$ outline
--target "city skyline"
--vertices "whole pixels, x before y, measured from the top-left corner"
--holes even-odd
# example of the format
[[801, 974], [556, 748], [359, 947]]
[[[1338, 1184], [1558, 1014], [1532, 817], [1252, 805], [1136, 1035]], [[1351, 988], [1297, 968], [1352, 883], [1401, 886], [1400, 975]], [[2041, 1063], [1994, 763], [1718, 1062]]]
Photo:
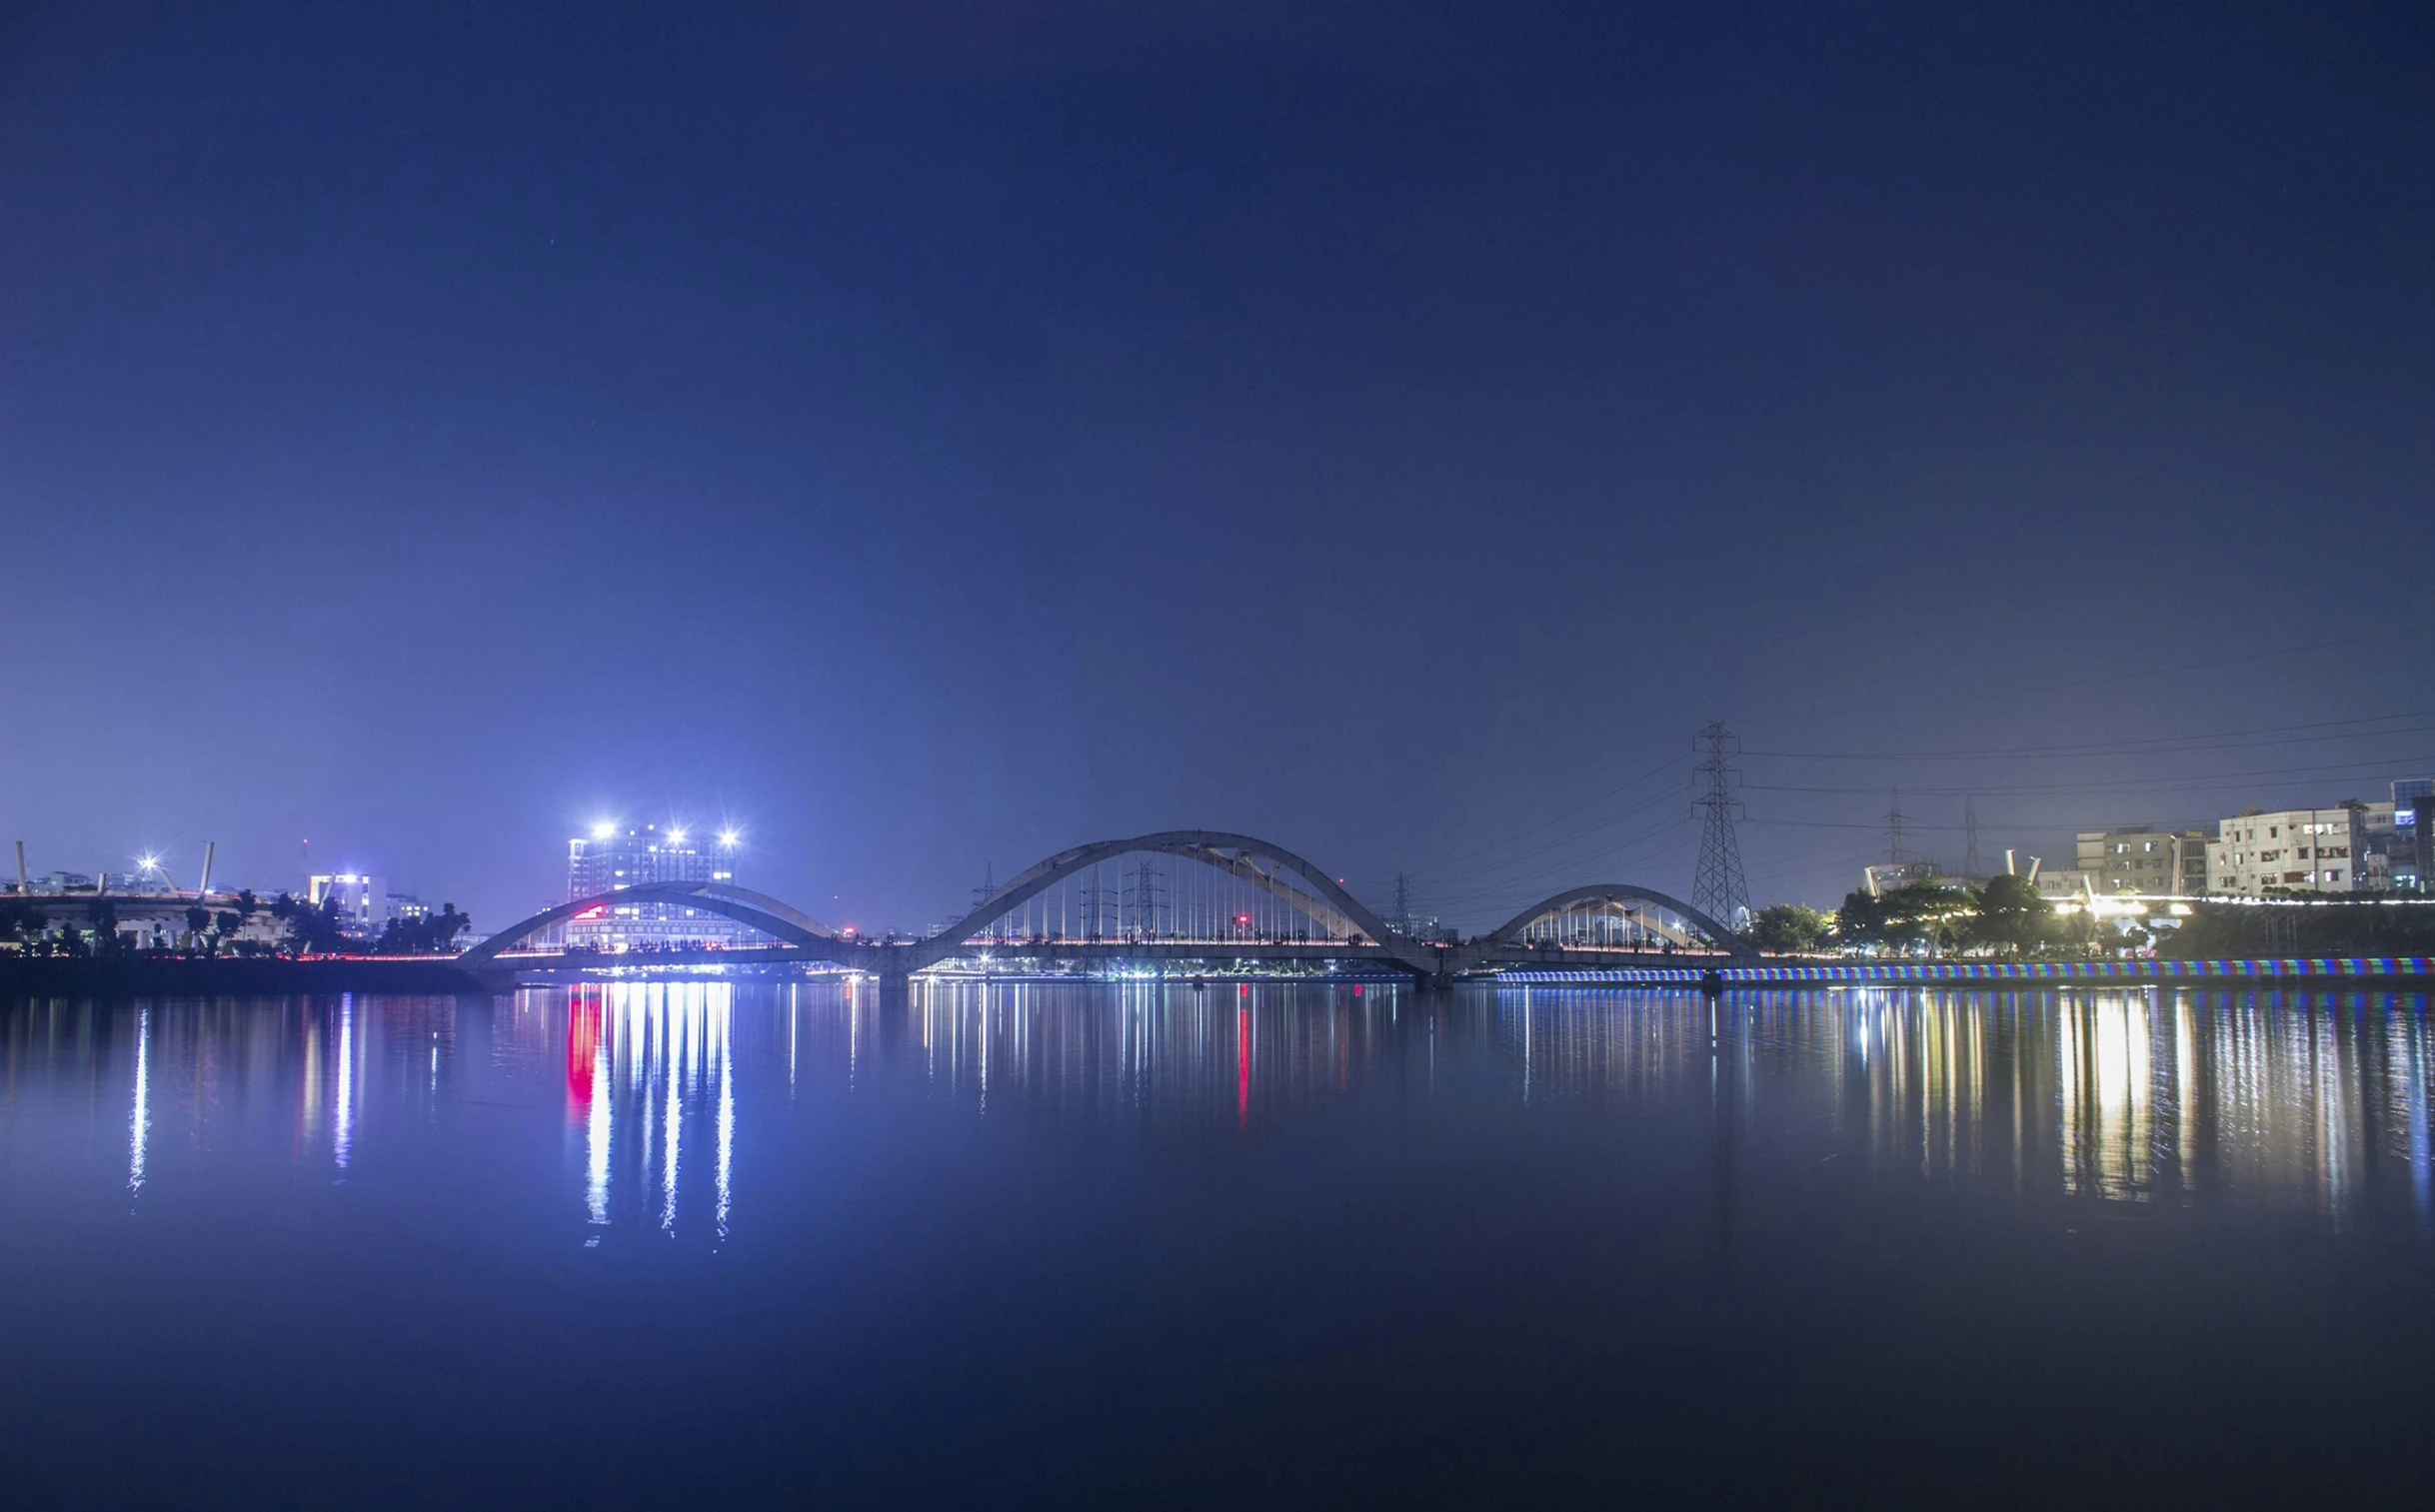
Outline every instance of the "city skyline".
[[[2207, 885], [2206, 845], [2240, 814], [2338, 808], [2338, 801], [2327, 799], [2276, 810], [2252, 802], [2196, 822], [2118, 821], [2093, 828], [2075, 827], [2059, 835], [2046, 825], [2039, 845], [2006, 843], [2021, 837], [2021, 826], [1978, 819], [1967, 796], [1963, 820], [1944, 824], [1917, 813], [1901, 814], [1898, 787], [1888, 793], [1896, 806], [1875, 820], [1873, 836], [1846, 841], [1837, 848], [1853, 855], [1850, 870], [1827, 878], [1828, 889], [1815, 896], [1763, 894], [1751, 898], [1753, 908], [1792, 901], [1830, 910], [1848, 892], [1871, 885], [1862, 873], [1888, 869], [1884, 863], [1899, 858], [1906, 866], [1954, 876], [1984, 877], [2000, 870], [2040, 868], [2043, 875], [2070, 877], [2069, 891], [2078, 891], [2080, 870], [2088, 864], [2090, 840], [2101, 834], [2149, 832], [2162, 837], [2195, 836], [2199, 842], [2194, 870], [2202, 883], [2186, 890], [2186, 895], [2236, 891], [2232, 886]], [[1410, 888], [1408, 872], [1389, 877], [1345, 881], [1384, 915], [1397, 887], [1405, 888], [1402, 911], [1461, 927], [1482, 927], [1503, 917], [1496, 905], [1547, 890], [1539, 881], [1578, 881], [1581, 877], [1559, 869], [1579, 862], [1577, 847], [1556, 861], [1536, 860], [1525, 873], [1498, 872], [1494, 850], [1488, 853], [1483, 871], [1497, 879], [1484, 894], [1475, 883], [1461, 893], [1472, 905], [1463, 911], [1439, 906], [1432, 894], [1452, 889]], [[586, 840], [601, 841], [623, 830], [660, 829], [673, 841], [713, 845], [730, 868], [750, 854], [750, 833], [730, 809], [713, 821], [688, 820], [678, 816], [690, 810], [677, 805], [667, 808], [664, 820], [632, 820], [623, 816], [629, 809], [594, 805], [591, 818], [572, 827], [565, 843], [580, 851]], [[869, 918], [848, 892], [838, 891], [824, 900], [833, 906], [830, 922], [871, 932], [894, 930], [914, 933], [960, 914], [967, 893], [951, 884], [937, 883], [929, 889], [945, 900], [933, 916], [919, 920]], [[136, 881], [179, 891], [174, 858], [155, 848], [126, 857], [130, 869], [111, 871], [114, 886], [128, 891]], [[2430, 783], [2427, 777], [2395, 777], [2382, 784], [2386, 793], [2359, 800], [2389, 815], [2399, 803], [2406, 835], [2414, 819], [2410, 793], [2423, 793]], [[249, 886], [266, 897], [280, 890], [307, 896], [306, 887], [249, 878], [234, 878], [222, 867], [218, 892]], [[559, 888], [544, 888], [535, 898], [544, 906], [578, 897], [563, 869]], [[1650, 875], [1628, 879], [1655, 886], [1670, 886], [1686, 897], [1693, 891], [1687, 877]], [[33, 867], [37, 877], [78, 877], [88, 886], [92, 875], [69, 867]], [[2414, 858], [2396, 862], [2408, 887], [2423, 883], [2422, 863]], [[530, 903], [488, 920], [478, 933], [533, 911]], [[301, 880], [311, 881], [331, 874], [315, 871], [308, 855], [300, 853]], [[2178, 881], [2168, 885], [2137, 890], [2184, 895]], [[1972, 843], [1976, 846], [1976, 866], [1956, 858]], [[1868, 830], [1867, 822], [1827, 821], [1834, 827]], [[357, 863], [339, 870], [372, 871], [372, 866]], [[2353, 885], [2367, 885], [2367, 872], [2361, 868]], [[409, 898], [434, 889], [427, 883]], [[984, 871], [995, 871], [996, 861], [985, 862]], [[730, 880], [733, 870], [720, 873], [718, 880]], [[2317, 880], [2313, 871], [2306, 878], [2312, 889]], [[1885, 820], [1898, 815], [1900, 821], [1889, 826]], [[1514, 875], [1532, 879], [1514, 884]], [[2120, 881], [2148, 881], [2145, 876]], [[1749, 839], [1740, 841], [1747, 852]], [[2247, 890], [2257, 887], [2253, 877]]]

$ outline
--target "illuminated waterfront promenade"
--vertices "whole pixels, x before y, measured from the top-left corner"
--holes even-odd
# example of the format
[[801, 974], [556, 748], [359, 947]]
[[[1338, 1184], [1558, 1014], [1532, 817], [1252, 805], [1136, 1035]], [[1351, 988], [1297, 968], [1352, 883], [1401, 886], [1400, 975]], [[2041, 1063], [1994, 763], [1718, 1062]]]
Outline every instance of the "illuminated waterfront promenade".
[[1890, 984], [1910, 985], [2225, 982], [2348, 980], [2411, 982], [2435, 978], [2435, 958], [2417, 956], [2311, 958], [2287, 957], [2226, 960], [2183, 960], [2152, 958], [2076, 961], [1901, 961], [1877, 963], [1787, 961], [1706, 968], [1623, 966], [1591, 970], [1515, 970], [1498, 977], [1507, 981], [1631, 984], [1712, 984], [1730, 987], [1789, 985]]

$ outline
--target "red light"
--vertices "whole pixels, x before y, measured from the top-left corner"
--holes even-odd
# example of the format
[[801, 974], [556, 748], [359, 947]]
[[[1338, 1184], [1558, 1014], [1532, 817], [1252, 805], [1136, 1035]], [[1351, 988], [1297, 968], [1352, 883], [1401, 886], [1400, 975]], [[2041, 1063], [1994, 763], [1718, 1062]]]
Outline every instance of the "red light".
[[599, 904], [574, 916], [579, 920], [592, 919], [604, 915], [607, 910], [606, 904]]
[[1249, 922], [1248, 914], [1237, 914], [1234, 919], [1236, 926], [1247, 926]]

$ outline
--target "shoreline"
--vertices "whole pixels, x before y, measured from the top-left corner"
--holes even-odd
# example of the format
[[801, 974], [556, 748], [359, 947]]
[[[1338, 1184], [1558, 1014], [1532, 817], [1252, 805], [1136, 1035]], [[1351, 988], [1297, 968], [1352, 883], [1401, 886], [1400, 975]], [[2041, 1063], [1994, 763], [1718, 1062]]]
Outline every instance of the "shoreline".
[[[2374, 985], [2424, 989], [2435, 982], [2435, 956], [2347, 956], [2198, 960], [1854, 963], [1788, 960], [1757, 965], [1540, 969], [1525, 967], [1463, 979], [1481, 983], [1515, 985], [1700, 986], [1723, 989], [1858, 986], [1996, 986], [2018, 988], [2121, 985]], [[196, 995], [364, 992], [491, 996], [518, 988], [519, 969], [471, 970], [446, 957], [427, 960], [144, 957], [110, 959], [39, 957], [0, 960], [0, 998], [70, 995]], [[1013, 972], [941, 974], [957, 980], [1097, 980]], [[1174, 971], [1166, 979], [1177, 984], [1260, 979], [1225, 972]], [[1394, 979], [1386, 972], [1354, 976], [1279, 977], [1275, 980], [1368, 982]]]

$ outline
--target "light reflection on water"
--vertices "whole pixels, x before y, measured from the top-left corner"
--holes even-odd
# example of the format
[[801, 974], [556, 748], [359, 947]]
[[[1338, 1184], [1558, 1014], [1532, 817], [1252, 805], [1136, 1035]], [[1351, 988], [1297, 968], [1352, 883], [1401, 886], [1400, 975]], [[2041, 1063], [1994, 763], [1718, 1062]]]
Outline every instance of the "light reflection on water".
[[[2415, 1408], [2431, 1385], [2429, 1041], [2423, 998], [2385, 994], [1860, 989], [1727, 995], [1595, 988], [961, 981], [884, 996], [869, 983], [624, 982], [475, 999], [394, 996], [0, 1004], [0, 1457], [38, 1461], [63, 1490], [20, 1502], [354, 1502], [368, 1483], [438, 1505], [476, 1479], [521, 1506], [699, 1502], [701, 1468], [850, 1505], [1007, 1501], [1009, 1466], [1035, 1466], [1041, 1505], [1158, 1500], [1149, 1487], [1206, 1485], [1213, 1504], [1384, 1500], [1494, 1504], [1552, 1474], [1586, 1503], [1671, 1472], [1694, 1502], [1878, 1501], [1887, 1462], [1942, 1466], [1954, 1500], [2127, 1501], [2126, 1473], [2158, 1499], [2234, 1501], [2276, 1475], [2293, 1502], [2372, 1459], [2370, 1482], [2423, 1484]], [[298, 1445], [348, 1444], [338, 1476]], [[158, 1422], [126, 1401], [182, 1403]]]
[[[0, 1040], [8, 1118], [47, 1088], [116, 1085], [125, 1191], [146, 1198], [164, 1178], [161, 1130], [178, 1125], [178, 1169], [267, 1130], [269, 1108], [283, 1103], [287, 1158], [343, 1180], [371, 1141], [398, 1137], [402, 1114], [462, 1097], [470, 1070], [485, 1084], [562, 1064], [565, 1125], [578, 1136], [571, 1207], [594, 1230], [629, 1222], [673, 1235], [695, 1221], [723, 1240], [735, 1215], [739, 1140], [757, 1120], [783, 1117], [806, 1083], [849, 1096], [876, 1091], [883, 1066], [912, 1079], [944, 1115], [1255, 1134], [1358, 1101], [1373, 1082], [1392, 1077], [1399, 1097], [1438, 1098], [1447, 1052], [1502, 1080], [1513, 1102], [1628, 1116], [1704, 1101], [1759, 1140], [1791, 1138], [1864, 1163], [1875, 1178], [1967, 1182], [2130, 1205], [2223, 1200], [2309, 1209], [2338, 1220], [2380, 1181], [2428, 1219], [2435, 1188], [2424, 999], [2412, 995], [2178, 991], [1964, 992], [1893, 988], [1728, 995], [1527, 987], [1425, 996], [1391, 983], [1347, 987], [940, 981], [887, 1008], [873, 984], [611, 983], [490, 1000], [356, 996], [252, 1002], [24, 1002], [10, 1009]], [[458, 1051], [468, 1035], [482, 1042], [486, 1066], [468, 1067]]]

